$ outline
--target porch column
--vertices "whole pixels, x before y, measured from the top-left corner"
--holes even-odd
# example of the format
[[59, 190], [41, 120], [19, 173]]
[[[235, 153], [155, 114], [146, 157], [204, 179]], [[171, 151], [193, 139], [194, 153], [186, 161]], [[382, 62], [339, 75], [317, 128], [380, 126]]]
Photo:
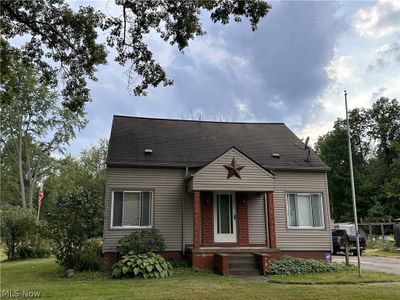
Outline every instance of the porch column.
[[193, 249], [198, 249], [200, 246], [200, 192], [198, 191], [194, 191], [193, 194], [194, 199], [193, 212]]
[[267, 192], [267, 199], [268, 219], [268, 228], [270, 248], [276, 248], [276, 244], [275, 225], [275, 216], [274, 209], [273, 192]]

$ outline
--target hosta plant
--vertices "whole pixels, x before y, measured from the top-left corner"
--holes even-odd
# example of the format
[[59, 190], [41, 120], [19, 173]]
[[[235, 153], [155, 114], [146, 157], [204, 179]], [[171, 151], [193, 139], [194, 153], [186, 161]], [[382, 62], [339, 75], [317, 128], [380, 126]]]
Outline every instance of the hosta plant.
[[115, 264], [113, 268], [112, 275], [114, 278], [129, 277], [141, 277], [146, 279], [149, 278], [162, 278], [170, 276], [172, 273], [172, 265], [166, 260], [161, 256], [152, 252], [137, 254], [131, 251], [125, 255]]

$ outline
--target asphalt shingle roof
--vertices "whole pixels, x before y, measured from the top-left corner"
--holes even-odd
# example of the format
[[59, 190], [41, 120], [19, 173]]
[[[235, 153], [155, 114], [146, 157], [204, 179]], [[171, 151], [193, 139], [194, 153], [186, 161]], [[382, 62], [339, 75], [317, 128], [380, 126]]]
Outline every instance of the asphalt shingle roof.
[[[221, 122], [157, 119], [136, 117], [114, 116], [111, 133], [107, 161], [107, 165], [136, 166], [202, 167], [233, 146], [241, 151], [262, 166], [268, 169], [289, 169], [318, 170], [325, 171], [330, 169], [312, 150], [309, 163], [305, 161], [307, 154], [302, 148], [304, 145], [296, 135], [283, 123], [241, 123]], [[272, 157], [271, 153], [280, 153], [280, 159]], [[145, 154], [144, 149], [152, 149], [152, 154]]]

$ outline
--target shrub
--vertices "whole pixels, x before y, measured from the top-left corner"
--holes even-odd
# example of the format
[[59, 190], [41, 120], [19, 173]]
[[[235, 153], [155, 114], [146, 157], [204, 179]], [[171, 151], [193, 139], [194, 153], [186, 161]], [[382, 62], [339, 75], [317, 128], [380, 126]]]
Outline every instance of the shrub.
[[25, 256], [26, 247], [30, 247], [30, 240], [36, 233], [37, 222], [35, 217], [28, 209], [16, 206], [6, 205], [1, 207], [1, 235], [0, 233], [1, 240], [5, 247], [5, 251], [9, 260], [17, 259], [19, 254]]
[[98, 238], [94, 238], [88, 240], [84, 242], [81, 252], [81, 254], [78, 260], [76, 269], [79, 271], [97, 271], [100, 269], [101, 265], [102, 244], [102, 240]]
[[98, 227], [98, 224], [102, 218], [102, 205], [97, 192], [78, 190], [68, 194], [68, 196], [60, 198], [56, 204], [55, 210], [48, 215], [49, 229], [51, 237], [52, 247], [53, 252], [58, 262], [66, 268], [78, 269], [78, 265], [83, 254], [85, 243], [89, 238], [93, 237]]
[[130, 252], [138, 253], [157, 252], [165, 250], [166, 246], [165, 245], [163, 236], [160, 233], [158, 229], [145, 229], [136, 231], [129, 235], [121, 239], [120, 242], [122, 246], [122, 250], [123, 254]]
[[342, 263], [329, 262], [320, 260], [295, 258], [288, 256], [284, 256], [279, 260], [271, 260], [268, 273], [271, 275], [287, 275], [300, 274], [317, 273], [334, 272], [338, 272], [350, 270], [354, 270], [354, 266], [349, 267]]
[[383, 242], [382, 240], [380, 245], [382, 250], [384, 251], [391, 252], [395, 252], [395, 241], [385, 240]]
[[136, 254], [132, 251], [125, 255], [115, 264], [113, 268], [112, 275], [114, 278], [127, 277], [142, 277], [146, 279], [149, 278], [163, 278], [172, 275], [172, 265], [165, 259], [161, 256], [152, 252]]

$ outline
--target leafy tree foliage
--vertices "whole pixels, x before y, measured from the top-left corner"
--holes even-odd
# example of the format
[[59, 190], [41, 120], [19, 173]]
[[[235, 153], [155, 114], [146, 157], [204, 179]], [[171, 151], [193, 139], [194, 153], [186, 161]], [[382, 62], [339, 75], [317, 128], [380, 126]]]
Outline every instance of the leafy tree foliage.
[[48, 220], [53, 252], [60, 264], [67, 268], [77, 269], [81, 260], [86, 240], [96, 235], [96, 231], [102, 218], [102, 209], [100, 197], [96, 191], [77, 189], [65, 196], [57, 200], [55, 209], [48, 215]]
[[9, 55], [6, 63], [8, 70], [6, 75], [2, 80], [2, 88], [0, 94], [3, 103], [1, 111], [1, 147], [2, 157], [9, 159], [5, 163], [10, 170], [10, 175], [14, 165], [17, 169], [18, 179], [19, 196], [22, 206], [33, 210], [33, 193], [38, 181], [42, 179], [45, 174], [50, 162], [50, 153], [57, 151], [62, 151], [64, 146], [74, 137], [76, 128], [83, 128], [86, 123], [83, 113], [74, 113], [58, 104], [58, 98], [56, 92], [40, 82], [40, 70], [24, 60], [17, 52]]
[[[400, 154], [400, 105], [396, 99], [389, 100], [388, 98], [382, 97], [375, 102], [370, 109], [355, 109], [350, 112], [349, 117], [352, 145], [355, 180], [359, 217], [372, 220], [383, 220], [400, 216], [400, 205], [399, 170], [400, 164], [399, 160]], [[335, 122], [333, 130], [320, 137], [316, 145], [316, 150], [324, 161], [332, 168], [328, 175], [332, 216], [337, 221], [347, 221], [352, 220], [352, 206], [346, 128], [345, 121], [340, 119]]]
[[[41, 81], [56, 86], [60, 80], [65, 83], [62, 93], [64, 98], [64, 105], [73, 111], [83, 111], [84, 103], [90, 100], [89, 90], [87, 86], [87, 79], [95, 80], [96, 67], [106, 63], [106, 46], [97, 39], [98, 31], [102, 30], [108, 32], [107, 45], [116, 49], [117, 53], [115, 60], [123, 66], [128, 65], [129, 80], [133, 85], [134, 95], [145, 95], [149, 86], [168, 85], [172, 84], [161, 65], [156, 61], [145, 40], [147, 35], [154, 33], [166, 42], [177, 46], [180, 51], [187, 47], [191, 39], [204, 34], [199, 16], [203, 11], [209, 11], [212, 22], [229, 23], [231, 17], [238, 23], [244, 18], [249, 18], [252, 30], [256, 29], [259, 22], [272, 7], [266, 2], [259, 0], [244, 1], [240, 0], [232, 0], [214, 1], [210, 0], [182, 1], [159, 0], [155, 1], [115, 0], [116, 5], [122, 10], [119, 17], [108, 16], [90, 6], [80, 7], [76, 12], [63, 0], [2, 0], [0, 25], [2, 29], [1, 50], [3, 57], [7, 57], [12, 52], [18, 50], [22, 57], [35, 62], [41, 70]], [[22, 35], [28, 41], [19, 48], [11, 46], [9, 40]], [[8, 72], [7, 58], [2, 65], [4, 75]]]
[[24, 245], [35, 232], [36, 224], [36, 218], [31, 212], [24, 208], [9, 205], [1, 206], [1, 240], [5, 247], [6, 253], [9, 260], [13, 260], [17, 258], [18, 249]]
[[[104, 203], [105, 183], [106, 176], [105, 169], [105, 162], [108, 144], [106, 140], [102, 139], [98, 143], [87, 150], [83, 150], [79, 156], [75, 157], [68, 155], [55, 161], [52, 168], [51, 172], [44, 182], [44, 189], [45, 199], [42, 204], [41, 213], [41, 218], [47, 218], [46, 213], [54, 209], [58, 199], [68, 196], [69, 192], [77, 188], [84, 190], [90, 190], [95, 191], [100, 197], [93, 200], [99, 201], [99, 205], [102, 209]], [[102, 222], [99, 222], [96, 231], [96, 235], [101, 235], [102, 231]], [[102, 212], [99, 216], [95, 217], [102, 220]]]

